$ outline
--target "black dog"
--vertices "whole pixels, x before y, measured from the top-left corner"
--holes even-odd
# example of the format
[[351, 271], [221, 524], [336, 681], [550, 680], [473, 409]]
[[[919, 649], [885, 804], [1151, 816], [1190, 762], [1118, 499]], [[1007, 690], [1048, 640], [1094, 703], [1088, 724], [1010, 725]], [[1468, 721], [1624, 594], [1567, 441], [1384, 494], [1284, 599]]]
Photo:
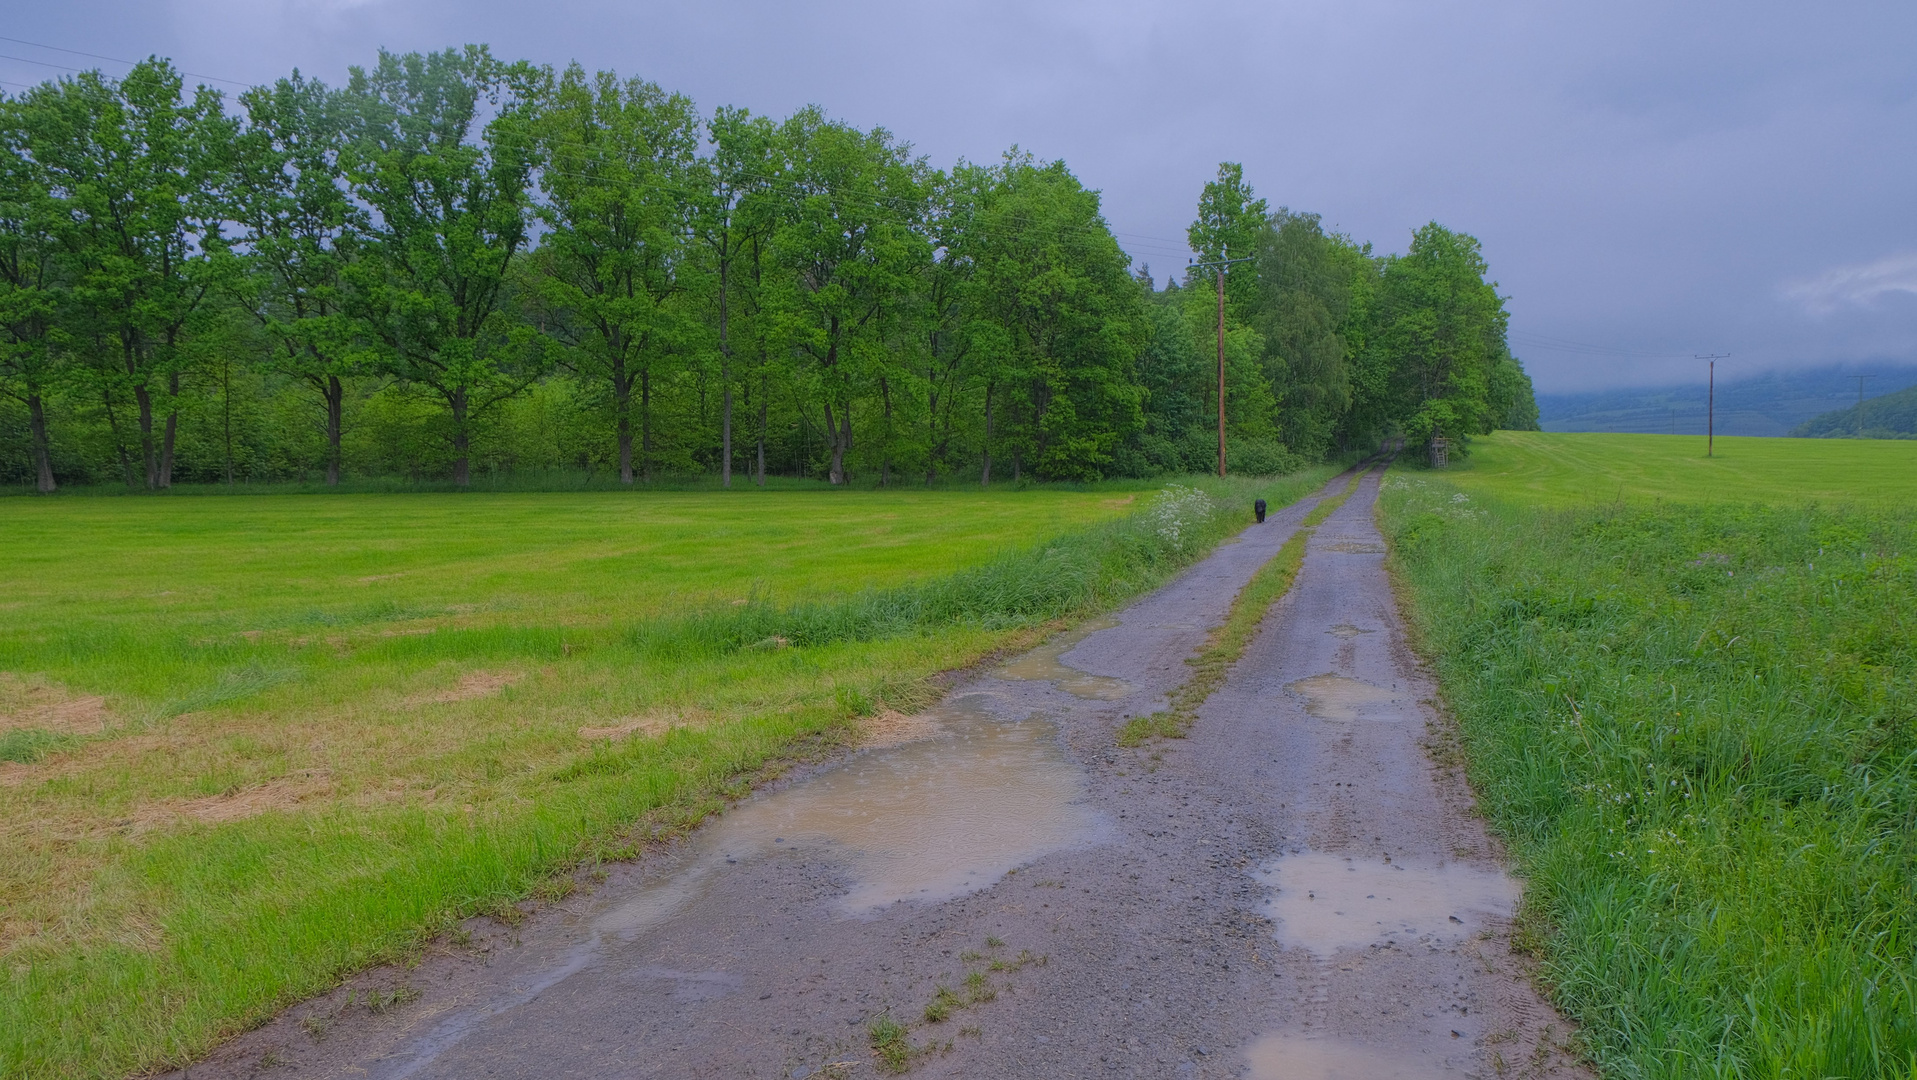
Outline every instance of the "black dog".
[[1254, 505], [1255, 516], [1258, 523], [1263, 523], [1265, 520], [1267, 509], [1266, 499], [1260, 498], [1255, 500]]

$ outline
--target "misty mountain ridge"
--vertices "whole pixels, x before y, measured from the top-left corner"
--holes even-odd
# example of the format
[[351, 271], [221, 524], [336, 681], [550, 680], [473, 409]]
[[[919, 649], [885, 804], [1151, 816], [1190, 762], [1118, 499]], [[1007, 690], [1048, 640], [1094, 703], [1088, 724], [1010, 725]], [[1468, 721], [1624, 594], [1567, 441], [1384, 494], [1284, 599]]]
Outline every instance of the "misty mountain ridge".
[[1906, 439], [1917, 438], [1917, 384], [1900, 390], [1865, 400], [1862, 404], [1821, 414], [1793, 429], [1791, 435], [1799, 437], [1830, 438], [1862, 437], [1873, 438]]
[[[1874, 365], [1835, 365], [1822, 368], [1767, 372], [1738, 379], [1719, 378], [1716, 389], [1715, 430], [1719, 435], [1785, 437], [1827, 414], [1856, 410], [1859, 375], [1873, 376], [1864, 382], [1867, 423], [1874, 417], [1871, 399], [1893, 395], [1917, 383], [1917, 364], [1886, 364]], [[1708, 384], [1700, 383], [1671, 386], [1630, 388], [1565, 394], [1537, 393], [1541, 425], [1544, 431], [1680, 434], [1705, 434], [1707, 424]]]

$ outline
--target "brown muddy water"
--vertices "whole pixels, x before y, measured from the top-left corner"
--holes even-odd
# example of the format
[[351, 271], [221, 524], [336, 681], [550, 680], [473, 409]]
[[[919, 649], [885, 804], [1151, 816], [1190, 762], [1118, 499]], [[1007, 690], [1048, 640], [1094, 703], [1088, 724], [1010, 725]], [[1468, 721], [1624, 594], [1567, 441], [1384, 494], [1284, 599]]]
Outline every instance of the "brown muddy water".
[[1454, 861], [1434, 866], [1409, 866], [1390, 860], [1304, 852], [1285, 856], [1252, 876], [1275, 891], [1264, 912], [1275, 922], [1274, 936], [1287, 947], [1307, 949], [1325, 959], [1345, 948], [1360, 948], [1381, 942], [1434, 947], [1462, 943], [1493, 921], [1511, 917], [1520, 892], [1514, 881], [1499, 871]]
[[993, 716], [991, 693], [973, 693], [950, 699], [928, 713], [938, 735], [857, 755], [841, 766], [728, 812], [698, 838], [698, 855], [684, 871], [604, 914], [597, 928], [627, 936], [655, 924], [697, 894], [704, 879], [717, 869], [777, 852], [810, 849], [828, 857], [844, 870], [849, 890], [835, 902], [841, 914], [864, 915], [903, 900], [937, 903], [992, 885], [1008, 871], [1043, 854], [1096, 839], [1101, 820], [1086, 801], [1082, 773], [1062, 754], [1049, 722], [1038, 717], [1004, 722]]
[[[1307, 714], [1323, 719], [1349, 721], [1358, 719], [1360, 712], [1371, 706], [1381, 705], [1400, 700], [1401, 696], [1397, 691], [1360, 680], [1326, 672], [1286, 684], [1286, 689], [1306, 699]], [[1393, 715], [1380, 718], [1397, 720], [1403, 717]]]
[[1448, 1067], [1443, 1057], [1435, 1053], [1396, 1052], [1329, 1039], [1281, 1035], [1262, 1037], [1247, 1049], [1248, 1080], [1428, 1080], [1467, 1075], [1465, 1070]]
[[1101, 618], [1087, 623], [1069, 632], [1056, 635], [1048, 641], [995, 672], [998, 678], [1017, 681], [1048, 681], [1074, 696], [1092, 700], [1115, 701], [1132, 692], [1133, 686], [1124, 680], [1087, 673], [1064, 663], [1061, 658], [1092, 633], [1119, 625], [1117, 619]]

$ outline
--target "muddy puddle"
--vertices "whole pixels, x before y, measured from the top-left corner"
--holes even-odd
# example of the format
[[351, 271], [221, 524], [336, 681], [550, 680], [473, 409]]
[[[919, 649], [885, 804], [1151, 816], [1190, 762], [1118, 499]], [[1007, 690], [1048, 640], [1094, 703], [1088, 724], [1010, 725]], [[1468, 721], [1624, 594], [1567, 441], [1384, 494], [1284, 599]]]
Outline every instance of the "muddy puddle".
[[1399, 700], [1400, 696], [1397, 691], [1340, 675], [1326, 673], [1294, 681], [1285, 688], [1305, 698], [1307, 714], [1324, 719], [1347, 721], [1358, 719], [1359, 711], [1369, 707]]
[[1380, 1049], [1337, 1040], [1283, 1035], [1264, 1036], [1247, 1049], [1250, 1080], [1429, 1080], [1466, 1075], [1466, 1069], [1450, 1067], [1442, 1055]]
[[1092, 633], [1120, 625], [1116, 619], [1104, 618], [1089, 622], [1069, 632], [1057, 635], [1030, 652], [997, 670], [997, 677], [1008, 680], [1052, 682], [1060, 689], [1079, 697], [1098, 700], [1117, 700], [1132, 692], [1132, 685], [1121, 679], [1087, 673], [1065, 664], [1060, 658]]
[[1519, 895], [1517, 884], [1500, 872], [1453, 862], [1432, 867], [1408, 866], [1380, 859], [1305, 852], [1285, 857], [1252, 876], [1275, 891], [1263, 911], [1276, 922], [1275, 937], [1287, 947], [1307, 949], [1324, 958], [1340, 950], [1391, 941], [1401, 945], [1448, 945], [1463, 942], [1493, 919], [1511, 916]]
[[703, 890], [705, 879], [721, 868], [778, 852], [801, 850], [825, 855], [844, 869], [849, 889], [834, 905], [844, 914], [861, 915], [903, 900], [938, 902], [991, 885], [1010, 870], [1041, 855], [1090, 840], [1100, 823], [1085, 799], [1082, 776], [1057, 748], [1049, 722], [1037, 718], [1001, 722], [990, 711], [991, 694], [969, 694], [953, 699], [927, 714], [941, 734], [860, 754], [840, 767], [726, 813], [701, 834], [693, 864], [605, 914], [596, 925], [601, 931], [629, 935], [658, 922]]

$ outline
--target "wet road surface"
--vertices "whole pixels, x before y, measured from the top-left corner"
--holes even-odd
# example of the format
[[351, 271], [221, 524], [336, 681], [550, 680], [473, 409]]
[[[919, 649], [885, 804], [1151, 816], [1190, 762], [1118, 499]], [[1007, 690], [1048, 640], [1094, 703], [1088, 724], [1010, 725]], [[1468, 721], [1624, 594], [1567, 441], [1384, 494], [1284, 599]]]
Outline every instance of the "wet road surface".
[[[1557, 1049], [1568, 1029], [1532, 989], [1507, 940], [1518, 888], [1504, 873], [1461, 779], [1433, 764], [1424, 745], [1444, 734], [1432, 684], [1407, 648], [1372, 517], [1376, 472], [1312, 536], [1300, 575], [1185, 738], [1120, 750], [1114, 736], [1123, 719], [1159, 708], [1240, 587], [1293, 534], [1315, 497], [1272, 515], [1153, 595], [958, 687], [931, 715], [926, 738], [873, 750], [744, 802], [668, 853], [614, 869], [608, 881], [509, 930], [480, 919], [472, 947], [437, 951], [416, 968], [375, 971], [226, 1045], [190, 1076], [516, 1077], [816, 1077], [868, 1075], [877, 1067], [867, 1024], [883, 1013], [905, 1025], [913, 1074], [934, 1077], [1245, 1077], [1287, 1080], [1586, 1075]], [[374, 1012], [365, 995], [403, 985], [418, 999]]]

